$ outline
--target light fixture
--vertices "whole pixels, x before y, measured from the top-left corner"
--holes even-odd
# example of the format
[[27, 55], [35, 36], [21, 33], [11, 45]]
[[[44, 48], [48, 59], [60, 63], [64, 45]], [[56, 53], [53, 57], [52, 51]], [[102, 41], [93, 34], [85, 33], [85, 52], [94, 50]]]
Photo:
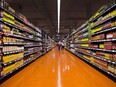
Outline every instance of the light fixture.
[[57, 0], [57, 7], [58, 19], [58, 35], [60, 32], [60, 12], [61, 0]]

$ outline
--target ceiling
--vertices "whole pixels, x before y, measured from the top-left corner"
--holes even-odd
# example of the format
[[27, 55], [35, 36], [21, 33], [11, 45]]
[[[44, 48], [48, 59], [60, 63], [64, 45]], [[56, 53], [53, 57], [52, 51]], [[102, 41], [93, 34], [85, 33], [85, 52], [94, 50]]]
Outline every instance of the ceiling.
[[[57, 33], [57, 0], [6, 0], [10, 5], [13, 8], [17, 11], [25, 15], [28, 19], [28, 20], [41, 29], [47, 32], [48, 35], [52, 37], [55, 37]], [[97, 10], [102, 6], [109, 3], [113, 2], [115, 0], [61, 0], [61, 20], [60, 33], [62, 37], [64, 37], [70, 33], [75, 29], [76, 29], [89, 19], [92, 15], [94, 15]]]

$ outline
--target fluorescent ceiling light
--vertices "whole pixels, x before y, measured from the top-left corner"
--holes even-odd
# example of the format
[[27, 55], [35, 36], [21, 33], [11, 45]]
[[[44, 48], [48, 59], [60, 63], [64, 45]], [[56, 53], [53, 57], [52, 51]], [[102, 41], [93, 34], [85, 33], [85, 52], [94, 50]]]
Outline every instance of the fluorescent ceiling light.
[[58, 19], [58, 35], [60, 32], [60, 12], [61, 0], [57, 0], [57, 7]]

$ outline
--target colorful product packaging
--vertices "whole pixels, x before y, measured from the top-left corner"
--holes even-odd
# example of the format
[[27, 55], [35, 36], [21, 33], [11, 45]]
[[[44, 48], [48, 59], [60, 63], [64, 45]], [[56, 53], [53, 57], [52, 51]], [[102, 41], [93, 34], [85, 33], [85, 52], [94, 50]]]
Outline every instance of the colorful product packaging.
[[112, 42], [104, 42], [105, 50], [112, 50]]
[[110, 53], [105, 53], [105, 58], [109, 60], [113, 60], [113, 55]]
[[114, 31], [115, 32], [110, 32], [106, 34], [106, 38], [109, 39], [115, 39], [116, 37], [116, 32]]
[[112, 23], [110, 22], [107, 23], [102, 26], [102, 29], [106, 29], [110, 28]]
[[116, 54], [113, 54], [112, 57], [112, 59], [115, 63], [116, 61]]

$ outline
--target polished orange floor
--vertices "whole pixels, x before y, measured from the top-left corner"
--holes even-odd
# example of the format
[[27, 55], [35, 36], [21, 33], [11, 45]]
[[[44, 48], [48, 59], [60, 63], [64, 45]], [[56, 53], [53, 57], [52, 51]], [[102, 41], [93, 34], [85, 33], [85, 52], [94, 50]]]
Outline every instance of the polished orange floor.
[[24, 69], [19, 72], [9, 79], [0, 85], [0, 87], [116, 87], [116, 83], [111, 80], [92, 67], [87, 64], [81, 60], [65, 50], [59, 52], [56, 48], [54, 49], [43, 56], [28, 66]]

